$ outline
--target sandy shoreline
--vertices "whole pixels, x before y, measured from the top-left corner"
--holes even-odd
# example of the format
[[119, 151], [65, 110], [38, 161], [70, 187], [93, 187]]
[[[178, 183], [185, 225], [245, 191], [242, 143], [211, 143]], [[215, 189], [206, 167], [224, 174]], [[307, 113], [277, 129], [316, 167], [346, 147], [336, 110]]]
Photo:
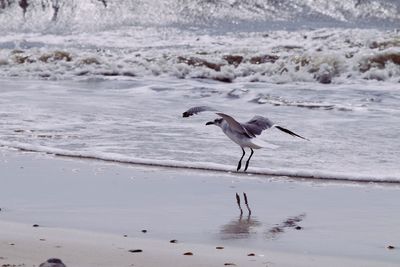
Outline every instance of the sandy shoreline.
[[[313, 255], [299, 254], [231, 247], [224, 247], [220, 249], [210, 245], [183, 243], [171, 243], [167, 240], [139, 239], [106, 234], [88, 232], [66, 229], [33, 227], [29, 225], [0, 221], [0, 262], [1, 266], [36, 266], [47, 258], [59, 257], [68, 266], [191, 266], [319, 266], [323, 263], [323, 266], [397, 266], [393, 264], [369, 260], [332, 257]], [[133, 253], [128, 250], [142, 250], [142, 252]], [[192, 252], [193, 256], [183, 255], [188, 252]]]
[[[48, 258], [55, 257], [61, 258], [67, 266], [222, 266], [226, 263], [233, 262], [238, 265], [249, 266], [261, 266], [268, 260], [259, 254], [253, 257], [247, 256], [246, 250], [234, 248], [225, 248], [221, 250], [212, 247], [197, 244], [171, 243], [166, 240], [141, 239], [105, 234], [62, 229], [34, 227], [16, 223], [0, 222], [1, 233], [0, 254], [0, 263], [30, 266], [34, 266]], [[194, 256], [184, 256], [185, 252], [192, 252]], [[142, 252], [133, 253], [128, 250], [142, 250]]]
[[[35, 266], [51, 257], [59, 257], [69, 266], [224, 266], [227, 262], [240, 266], [396, 266], [400, 260], [400, 222], [398, 195], [400, 188], [396, 186], [383, 185], [301, 182], [280, 178], [245, 177], [228, 174], [176, 170], [104, 163], [87, 160], [70, 160], [43, 155], [5, 150], [1, 150], [0, 163], [1, 172], [0, 181], [0, 266], [5, 264]], [[252, 215], [248, 216], [246, 212], [241, 217], [233, 197], [236, 192], [248, 194]], [[130, 253], [130, 249], [143, 249], [142, 253]], [[188, 251], [194, 252], [194, 256], [183, 256]], [[170, 239], [177, 239], [179, 243], [170, 243]], [[223, 246], [224, 250], [217, 250], [215, 246]], [[142, 233], [141, 229], [147, 229], [148, 233]], [[387, 249], [390, 244], [395, 249]]]

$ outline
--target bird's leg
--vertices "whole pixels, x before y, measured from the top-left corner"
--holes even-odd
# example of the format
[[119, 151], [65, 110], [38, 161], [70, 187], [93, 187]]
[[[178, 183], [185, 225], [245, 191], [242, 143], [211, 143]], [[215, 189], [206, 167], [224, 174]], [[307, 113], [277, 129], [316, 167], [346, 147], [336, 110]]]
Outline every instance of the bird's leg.
[[248, 215], [250, 218], [251, 213], [251, 209], [249, 208], [247, 196], [245, 192], [243, 192], [243, 193], [245, 204], [247, 208], [249, 213]]
[[240, 214], [242, 217], [243, 211], [240, 204], [240, 197], [236, 192], [236, 199], [238, 206], [240, 210]]
[[237, 170], [238, 172], [240, 170], [241, 166], [241, 162], [243, 158], [245, 155], [245, 149], [244, 151], [243, 147], [241, 147], [243, 152], [243, 153], [238, 163]]
[[246, 165], [244, 171], [245, 173], [248, 168], [249, 162], [254, 152], [252, 148], [249, 149], [251, 149], [251, 153], [246, 163]]

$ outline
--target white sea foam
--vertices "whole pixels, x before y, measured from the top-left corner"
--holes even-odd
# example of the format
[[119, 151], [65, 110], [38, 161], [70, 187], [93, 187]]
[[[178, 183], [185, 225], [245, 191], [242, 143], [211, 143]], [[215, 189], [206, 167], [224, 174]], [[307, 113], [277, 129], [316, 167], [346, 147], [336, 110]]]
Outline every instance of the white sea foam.
[[[187, 162], [171, 160], [163, 160], [139, 158], [124, 156], [117, 154], [109, 153], [77, 152], [68, 150], [52, 148], [42, 146], [32, 145], [16, 142], [6, 142], [0, 141], [0, 146], [31, 152], [37, 152], [50, 154], [58, 156], [82, 159], [89, 159], [128, 164], [153, 166], [160, 167], [181, 168], [188, 169], [212, 171], [232, 172], [236, 171], [234, 167], [220, 164], [205, 162]], [[299, 179], [310, 179], [331, 180], [342, 181], [365, 182], [394, 183], [400, 183], [400, 176], [383, 176], [369, 175], [353, 173], [328, 172], [313, 170], [293, 170], [281, 169], [259, 168], [252, 168], [244, 174], [251, 175], [260, 175], [268, 177], [273, 176], [287, 177]]]

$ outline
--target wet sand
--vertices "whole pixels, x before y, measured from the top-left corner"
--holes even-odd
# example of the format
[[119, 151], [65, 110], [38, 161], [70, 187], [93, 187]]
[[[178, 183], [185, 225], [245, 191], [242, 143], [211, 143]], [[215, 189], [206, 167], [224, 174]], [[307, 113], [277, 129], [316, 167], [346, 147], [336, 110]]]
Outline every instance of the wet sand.
[[[107, 163], [89, 160], [72, 160], [58, 157], [1, 149], [0, 154], [0, 264], [35, 266], [49, 258], [60, 257], [67, 266], [226, 266], [233, 263], [237, 266], [396, 266], [400, 260], [400, 204], [398, 200], [400, 187], [396, 185], [346, 183], [298, 180], [293, 180], [282, 177], [266, 177], [229, 173], [179, 170]], [[236, 193], [240, 195], [243, 212], [242, 216], [234, 198]], [[243, 191], [247, 193], [251, 216], [244, 204]], [[182, 255], [189, 251], [194, 255]]]

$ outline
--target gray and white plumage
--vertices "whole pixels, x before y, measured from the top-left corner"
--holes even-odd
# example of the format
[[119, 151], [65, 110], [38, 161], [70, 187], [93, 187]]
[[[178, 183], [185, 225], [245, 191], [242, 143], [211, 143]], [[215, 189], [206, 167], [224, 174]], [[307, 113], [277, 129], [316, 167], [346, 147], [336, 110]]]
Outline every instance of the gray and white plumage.
[[[231, 140], [237, 144], [242, 148], [243, 154], [238, 164], [237, 170], [239, 170], [241, 166], [241, 161], [245, 154], [244, 148], [250, 148], [251, 154], [249, 158], [246, 163], [245, 171], [247, 170], [250, 159], [253, 154], [253, 149], [257, 149], [262, 148], [262, 146], [255, 144], [252, 139], [256, 138], [257, 135], [261, 135], [263, 131], [274, 127], [284, 132], [293, 136], [307, 140], [309, 140], [285, 128], [274, 123], [269, 119], [265, 117], [257, 115], [250, 120], [244, 123], [237, 122], [232, 116], [219, 112], [214, 113], [220, 117], [213, 121], [207, 122], [206, 125], [214, 125], [219, 126], [222, 130]], [[193, 107], [183, 113], [183, 117], [189, 117], [196, 114], [206, 111], [216, 111], [216, 109], [210, 107], [204, 106], [200, 106], [198, 107]]]

